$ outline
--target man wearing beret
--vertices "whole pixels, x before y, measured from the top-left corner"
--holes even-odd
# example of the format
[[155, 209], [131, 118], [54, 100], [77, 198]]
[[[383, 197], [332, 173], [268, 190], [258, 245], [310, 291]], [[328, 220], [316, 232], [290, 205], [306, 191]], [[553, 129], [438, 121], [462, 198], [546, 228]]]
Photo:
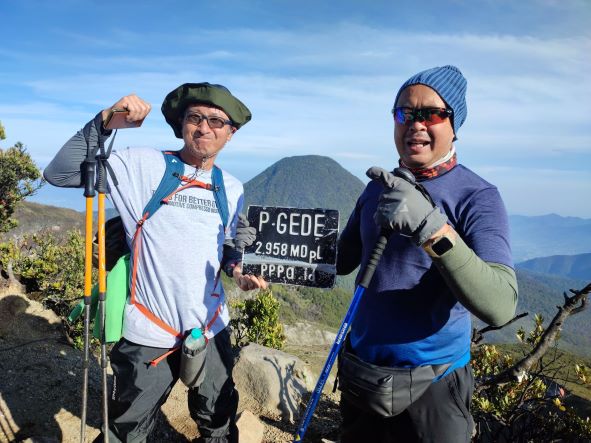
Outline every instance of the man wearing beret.
[[341, 391], [342, 443], [363, 442], [470, 442], [474, 424], [470, 413], [473, 379], [470, 363], [471, 314], [491, 325], [502, 325], [513, 317], [517, 301], [517, 286], [509, 243], [508, 219], [498, 189], [458, 162], [454, 142], [467, 114], [465, 95], [467, 82], [459, 69], [451, 65], [424, 70], [408, 79], [397, 93], [393, 107], [395, 145], [399, 156], [398, 168], [391, 172], [375, 167], [367, 171], [371, 180], [362, 194], [339, 240], [338, 273], [347, 274], [360, 265], [365, 269], [380, 231], [390, 236], [372, 281], [364, 294], [339, 363], [339, 387]]
[[[267, 286], [262, 278], [243, 274], [233, 255], [238, 216], [243, 206], [243, 186], [236, 178], [222, 170], [229, 215], [228, 227], [224, 229], [212, 190], [212, 172], [217, 155], [232, 138], [237, 130], [252, 118], [247, 107], [223, 86], [206, 83], [187, 83], [167, 94], [161, 109], [176, 137], [183, 140], [183, 147], [173, 154], [183, 163], [184, 171], [179, 188], [157, 212], [143, 223], [142, 212], [165, 174], [166, 162], [162, 151], [147, 148], [115, 150], [109, 159], [110, 171], [108, 175], [109, 196], [122, 219], [129, 245], [138, 244], [134, 236], [141, 225], [141, 247], [135, 250], [137, 269], [132, 295], [133, 301], [126, 303], [123, 326], [123, 336], [111, 351], [110, 360], [114, 376], [109, 405], [109, 441], [145, 441], [152, 430], [160, 407], [166, 400], [179, 376], [180, 352], [174, 352], [164, 358], [158, 358], [179, 346], [186, 333], [195, 328], [204, 330], [207, 338], [205, 378], [198, 388], [189, 388], [188, 399], [191, 416], [197, 422], [202, 442], [239, 442], [235, 420], [238, 398], [232, 377], [233, 358], [228, 328], [229, 316], [218, 271], [229, 264], [228, 271], [241, 289], [248, 290]], [[102, 111], [64, 145], [44, 172], [45, 179], [58, 187], [82, 187], [84, 182], [81, 170], [89, 147], [96, 147], [112, 134], [102, 124], [114, 108], [128, 110], [127, 124], [142, 122], [152, 108], [147, 102], [132, 94], [122, 98], [111, 107]]]

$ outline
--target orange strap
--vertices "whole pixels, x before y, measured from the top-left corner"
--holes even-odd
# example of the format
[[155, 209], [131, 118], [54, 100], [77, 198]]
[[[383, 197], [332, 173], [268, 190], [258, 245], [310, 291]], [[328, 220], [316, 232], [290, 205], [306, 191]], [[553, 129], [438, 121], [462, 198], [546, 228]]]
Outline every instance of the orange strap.
[[[171, 349], [162, 355], [152, 360], [150, 363], [151, 366], [156, 366], [163, 360], [173, 353], [180, 349], [181, 347], [180, 345]], [[221, 311], [222, 307], [222, 303], [219, 303], [215, 313], [210, 321], [206, 326], [204, 332], [208, 331], [214, 323], [219, 315]], [[209, 339], [205, 334], [203, 335], [205, 338], [207, 344]], [[211, 295], [219, 297], [219, 294], [214, 293]], [[217, 277], [216, 279], [216, 286], [217, 284]], [[219, 271], [218, 276], [219, 278]]]
[[152, 366], [156, 366], [163, 360], [176, 351], [180, 349], [180, 346], [176, 346], [162, 355], [150, 361], [150, 365]]
[[[163, 360], [181, 348], [180, 345], [171, 349], [162, 355], [150, 361], [150, 366], [156, 366]], [[205, 326], [205, 331], [208, 331], [216, 320], [220, 312], [221, 312], [222, 304], [220, 303], [213, 316], [209, 323]], [[203, 335], [205, 338], [207, 344], [209, 339], [205, 334]], [[216, 295], [219, 297], [219, 294]]]
[[[140, 249], [142, 240], [141, 231], [145, 222], [149, 216], [148, 212], [138, 221], [136, 231], [132, 240], [133, 248], [133, 252], [132, 278], [130, 290], [130, 302], [137, 307], [138, 310], [151, 321], [164, 330], [179, 339], [184, 339], [183, 334], [167, 324], [151, 312], [148, 308], [137, 302], [135, 296], [136, 288], [137, 266]], [[208, 339], [205, 333], [210, 329], [217, 319], [222, 309], [222, 303], [220, 302], [213, 316], [204, 329], [204, 336]], [[151, 361], [150, 365], [155, 366], [174, 352], [181, 348], [177, 346], [157, 358]], [[221, 267], [217, 272], [214, 284], [214, 289], [211, 296], [220, 298], [220, 293], [215, 291], [220, 281]], [[167, 204], [175, 193], [190, 186], [186, 185], [174, 192], [164, 200]], [[206, 185], [200, 182], [193, 181], [199, 183]], [[193, 184], [191, 186], [199, 186]]]
[[211, 184], [207, 184], [203, 182], [197, 180], [191, 179], [185, 176], [180, 176], [180, 181], [186, 183], [180, 187], [173, 192], [168, 196], [162, 200], [164, 204], [165, 203], [169, 203], [173, 195], [185, 189], [192, 187], [199, 187], [207, 190], [211, 190], [213, 189]]
[[139, 222], [138, 220], [136, 231], [133, 238], [133, 244], [134, 248], [132, 272], [132, 278], [130, 292], [130, 300], [132, 304], [136, 306], [141, 313], [145, 315], [148, 319], [167, 332], [178, 338], [183, 338], [183, 335], [157, 317], [144, 306], [136, 301], [135, 294], [136, 290], [137, 270], [138, 257], [142, 240], [141, 233], [142, 228], [145, 221], [149, 215], [147, 212]]

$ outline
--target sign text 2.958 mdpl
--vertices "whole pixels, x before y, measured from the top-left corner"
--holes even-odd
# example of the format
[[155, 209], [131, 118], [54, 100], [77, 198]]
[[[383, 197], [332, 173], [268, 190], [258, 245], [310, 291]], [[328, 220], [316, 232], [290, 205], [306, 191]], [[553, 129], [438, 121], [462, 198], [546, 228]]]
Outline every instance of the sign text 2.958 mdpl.
[[327, 288], [334, 286], [336, 271], [336, 244], [338, 233], [338, 211], [326, 209], [302, 209], [279, 207], [250, 206], [247, 215], [250, 224], [257, 228], [257, 237], [253, 244], [245, 249], [243, 260], [243, 272], [262, 275], [268, 282]]

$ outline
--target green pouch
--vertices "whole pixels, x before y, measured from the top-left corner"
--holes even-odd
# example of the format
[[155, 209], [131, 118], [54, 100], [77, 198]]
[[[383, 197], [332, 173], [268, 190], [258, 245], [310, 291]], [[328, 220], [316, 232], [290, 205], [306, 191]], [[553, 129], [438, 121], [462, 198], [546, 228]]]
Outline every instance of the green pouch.
[[[107, 288], [105, 302], [105, 340], [107, 343], [119, 341], [122, 335], [122, 329], [125, 306], [129, 292], [130, 255], [126, 254], [119, 259], [107, 276]], [[94, 338], [100, 338], [98, 311], [98, 284], [92, 288], [91, 299], [90, 317], [95, 319], [93, 334]], [[71, 311], [68, 317], [69, 322], [74, 322], [81, 316], [84, 309], [84, 299]]]

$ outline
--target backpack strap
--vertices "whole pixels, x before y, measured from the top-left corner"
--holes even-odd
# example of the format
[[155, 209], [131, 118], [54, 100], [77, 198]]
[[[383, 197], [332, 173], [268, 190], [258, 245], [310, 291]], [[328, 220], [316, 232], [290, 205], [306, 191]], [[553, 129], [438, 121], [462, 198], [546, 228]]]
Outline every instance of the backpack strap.
[[181, 175], [184, 171], [184, 164], [178, 156], [178, 152], [163, 151], [166, 168], [163, 176], [155, 192], [144, 208], [141, 221], [140, 219], [137, 223], [136, 231], [132, 240], [131, 257], [130, 261], [131, 265], [130, 274], [130, 302], [151, 321], [172, 335], [182, 338], [182, 334], [163, 322], [144, 306], [140, 304], [135, 300], [135, 296], [137, 265], [137, 259], [141, 245], [141, 231], [146, 220], [155, 214], [158, 209], [164, 204], [164, 200], [168, 195], [176, 190], [181, 182]]
[[163, 200], [177, 188], [181, 182], [180, 177], [184, 171], [184, 164], [178, 156], [178, 152], [164, 151], [162, 153], [166, 163], [166, 169], [164, 174], [158, 187], [145, 207], [143, 211], [143, 219], [145, 220], [151, 217], [163, 204]]
[[215, 165], [212, 169], [212, 177], [211, 177], [214, 196], [220, 217], [221, 217], [223, 226], [225, 231], [228, 225], [229, 217], [229, 211], [227, 198], [224, 183], [222, 170]]
[[[144, 209], [143, 214], [144, 218], [148, 214], [146, 219], [152, 216], [161, 207], [164, 200], [179, 187], [184, 169], [184, 165], [178, 156], [178, 151], [162, 151], [166, 162], [166, 170], [162, 179], [157, 189]], [[222, 223], [225, 231], [229, 221], [229, 210], [222, 171], [218, 166], [214, 165], [212, 169], [211, 186]]]

